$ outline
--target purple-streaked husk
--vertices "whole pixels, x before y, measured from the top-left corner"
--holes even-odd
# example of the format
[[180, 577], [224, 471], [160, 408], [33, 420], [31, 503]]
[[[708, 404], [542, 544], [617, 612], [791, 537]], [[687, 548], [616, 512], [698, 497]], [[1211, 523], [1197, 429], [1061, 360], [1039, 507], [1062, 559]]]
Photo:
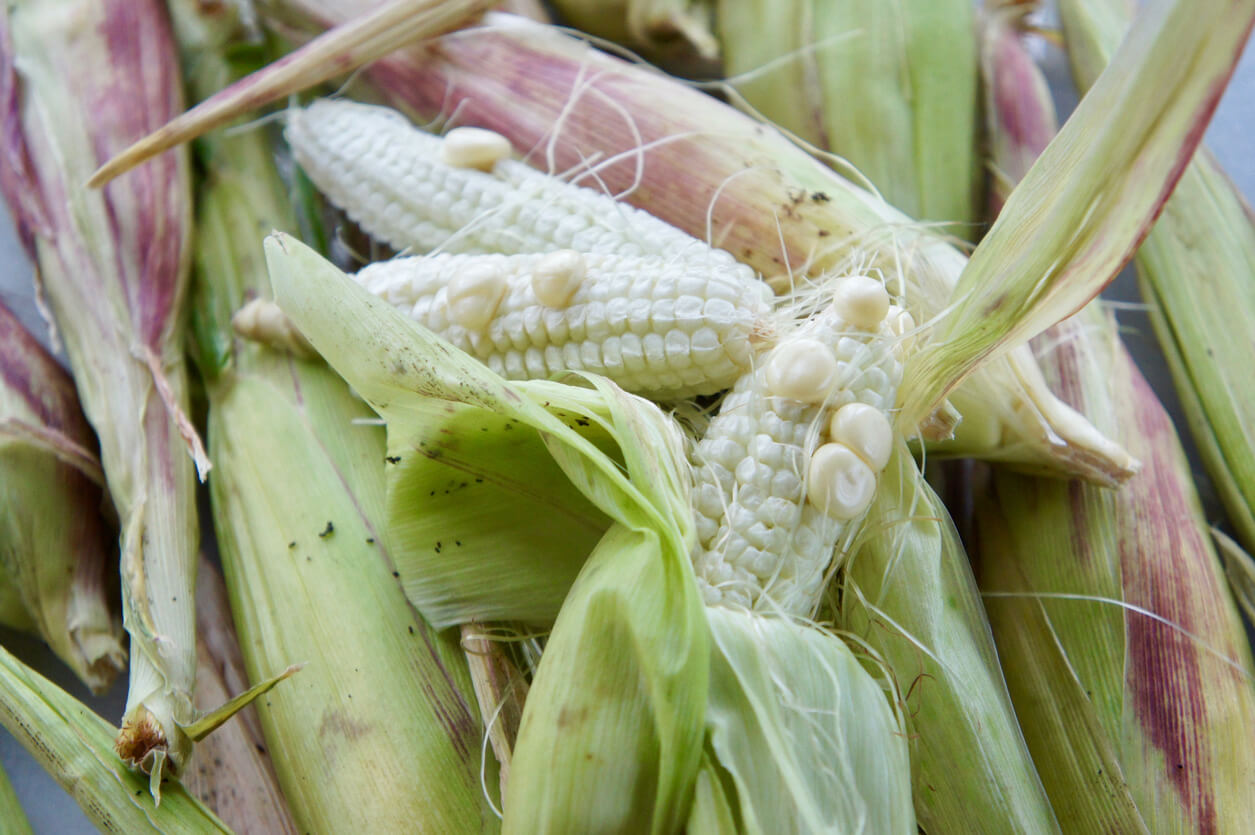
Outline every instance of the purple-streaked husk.
[[989, 145], [989, 174], [988, 215], [992, 218], [998, 215], [1011, 191], [1020, 181], [1057, 132], [1058, 121], [1047, 79], [1030, 52], [1026, 39], [1030, 34], [1025, 18], [1035, 4], [1016, 4], [988, 9], [981, 20], [981, 63], [986, 129]]
[[85, 413], [99, 436], [104, 473], [119, 518], [124, 621], [131, 636], [131, 683], [117, 747], [123, 759], [150, 772], [157, 796], [162, 772], [178, 774], [193, 744], [180, 725], [193, 720], [191, 693], [195, 676], [193, 596], [198, 538], [193, 460], [202, 474], [209, 464], [185, 410], [187, 384], [183, 354], [183, 303], [189, 254], [190, 193], [186, 152], [166, 154], [97, 192], [83, 186], [98, 164], [182, 111], [180, 74], [164, 8], [154, 0], [60, 0], [8, 4], [0, 18], [0, 115], [4, 145], [0, 152], [0, 183], [61, 332]]
[[[838, 269], [880, 269], [892, 283], [905, 283], [905, 295], [917, 321], [926, 322], [943, 312], [966, 261], [959, 251], [869, 193], [847, 181], [769, 127], [690, 87], [594, 50], [576, 39], [505, 16], [489, 16], [487, 26], [447, 36], [426, 46], [410, 47], [371, 65], [365, 72], [388, 102], [426, 123], [443, 116], [445, 123], [483, 126], [504, 134], [532, 165], [554, 172], [575, 171], [594, 161], [597, 170], [573, 178], [579, 183], [604, 190], [730, 252], [759, 271], [777, 289], [788, 287], [794, 275]], [[1046, 388], [1027, 348], [974, 374], [952, 399], [964, 416], [954, 443], [930, 448], [931, 454], [968, 454], [1014, 461], [1030, 467], [1076, 474], [1113, 484], [1133, 471], [1129, 457], [1091, 428], [1080, 427]], [[330, 26], [349, 18], [356, 8], [343, 0], [271, 0], [262, 10], [276, 26]]]
[[89, 185], [99, 187], [156, 154], [171, 149], [260, 106], [355, 69], [409, 41], [441, 34], [471, 22], [493, 4], [488, 0], [385, 0], [345, 25], [316, 39], [257, 73], [239, 81], [152, 132], [107, 159], [89, 178]]
[[1101, 427], [1117, 432], [1144, 468], [1117, 491], [999, 472], [977, 517], [982, 586], [1010, 689], [1030, 747], [1063, 825], [1072, 831], [1240, 832], [1255, 812], [1255, 699], [1250, 652], [1190, 475], [1190, 468], [1170, 419], [1119, 340], [1113, 319], [1093, 305], [1048, 333], [1043, 340], [1048, 377], [1071, 405], [1094, 416]]
[[[197, 745], [195, 756], [182, 779], [183, 786], [240, 835], [295, 835], [299, 831], [290, 814], [268, 754], [255, 706], [250, 705]], [[217, 569], [202, 556], [197, 585], [197, 681], [195, 701], [199, 710], [210, 711], [249, 688], [249, 683], [230, 612], [226, 589]]]
[[105, 692], [126, 664], [121, 614], [116, 598], [116, 553], [111, 544], [112, 532], [102, 515], [104, 494], [96, 440], [80, 408], [72, 379], [6, 307], [0, 304], [0, 581], [21, 605], [16, 623], [5, 611], [4, 624], [37, 633], [94, 693]]

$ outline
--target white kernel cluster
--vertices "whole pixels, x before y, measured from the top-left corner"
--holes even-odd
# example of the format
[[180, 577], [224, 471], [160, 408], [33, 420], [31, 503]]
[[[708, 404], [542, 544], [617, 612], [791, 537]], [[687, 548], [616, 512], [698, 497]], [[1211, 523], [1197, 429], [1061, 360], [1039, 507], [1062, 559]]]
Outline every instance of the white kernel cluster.
[[465, 135], [460, 128], [443, 138], [423, 132], [392, 109], [342, 100], [324, 99], [290, 112], [284, 133], [299, 163], [318, 188], [374, 237], [400, 250], [426, 253], [437, 249], [453, 253], [538, 253], [564, 249], [585, 253], [660, 256], [672, 261], [697, 260], [713, 271], [733, 272], [756, 281], [753, 271], [722, 250], [715, 249], [660, 219], [591, 189], [575, 186], [509, 158], [509, 142], [492, 140], [489, 130]]
[[369, 265], [356, 274], [358, 283], [510, 380], [545, 378], [564, 370], [589, 371], [608, 377], [630, 391], [665, 401], [723, 391], [751, 368], [764, 323], [771, 319], [771, 291], [755, 278], [745, 282], [738, 274], [711, 274], [692, 262], [673, 263], [656, 257], [604, 255], [560, 251], [533, 255], [449, 255], [401, 258]]
[[887, 295], [879, 284], [869, 279], [838, 285], [831, 306], [778, 344], [758, 367], [736, 383], [693, 453], [694, 497], [699, 542], [694, 554], [695, 573], [708, 603], [807, 614], [818, 599], [826, 571], [839, 538], [848, 523], [861, 517], [874, 498], [878, 477], [891, 456], [894, 435], [890, 420], [902, 367], [894, 347], [900, 340]]

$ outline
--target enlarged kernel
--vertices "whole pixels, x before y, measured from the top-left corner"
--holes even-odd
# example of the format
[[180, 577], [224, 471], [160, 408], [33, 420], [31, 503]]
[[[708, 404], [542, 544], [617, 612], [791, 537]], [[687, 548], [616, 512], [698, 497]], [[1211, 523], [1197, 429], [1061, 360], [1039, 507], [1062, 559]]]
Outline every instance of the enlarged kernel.
[[818, 448], [812, 456], [808, 470], [807, 487], [807, 500], [826, 515], [836, 520], [847, 521], [859, 516], [870, 504], [875, 494], [876, 476], [869, 466], [849, 448], [840, 443], [829, 443]]
[[837, 382], [838, 364], [830, 347], [817, 339], [799, 338], [785, 341], [774, 350], [768, 360], [765, 378], [768, 392], [772, 395], [808, 403], [821, 403], [830, 395]]
[[828, 433], [830, 439], [847, 447], [857, 454], [873, 471], [878, 472], [884, 469], [891, 455], [893, 442], [892, 427], [883, 412], [868, 404], [855, 402], [844, 406], [834, 412], [829, 424]]
[[451, 167], [476, 169], [482, 171], [491, 171], [497, 162], [510, 156], [513, 149], [508, 139], [502, 135], [493, 131], [474, 127], [458, 127], [448, 132], [443, 138], [440, 151], [440, 160]]
[[506, 276], [497, 264], [474, 264], [455, 276], [446, 287], [446, 301], [450, 321], [467, 329], [476, 331], [483, 330], [494, 317], [507, 288]]
[[883, 285], [878, 281], [867, 276], [848, 276], [837, 281], [833, 296], [833, 306], [840, 318], [854, 327], [870, 331], [875, 330], [886, 317], [890, 304], [890, 298]]

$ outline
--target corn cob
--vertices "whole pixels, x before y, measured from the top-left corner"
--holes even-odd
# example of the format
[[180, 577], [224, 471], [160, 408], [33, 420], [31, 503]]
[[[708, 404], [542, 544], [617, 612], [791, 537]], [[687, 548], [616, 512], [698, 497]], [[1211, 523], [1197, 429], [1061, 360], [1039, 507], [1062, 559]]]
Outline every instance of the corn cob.
[[119, 521], [124, 623], [131, 637], [130, 686], [117, 748], [125, 760], [152, 773], [152, 792], [158, 795], [163, 774], [177, 775], [191, 754], [192, 740], [183, 727], [194, 720], [191, 696], [195, 675], [193, 594], [198, 541], [192, 457], [202, 472], [209, 466], [187, 414], [181, 307], [188, 264], [189, 188], [186, 152], [172, 153], [96, 193], [81, 186], [102, 159], [152, 130], [182, 109], [174, 49], [164, 9], [156, 2], [64, 0], [56, 3], [9, 2], [0, 17], [4, 54], [0, 90], [9, 117], [0, 181], [22, 236], [38, 266], [42, 286], [58, 321], [85, 413], [100, 439], [102, 464]]
[[[206, 835], [210, 833], [231, 834], [228, 828], [175, 781], [164, 786], [159, 806], [147, 794], [148, 778], [127, 769], [112, 750], [116, 729], [70, 695], [20, 662], [6, 650], [0, 647], [0, 722], [73, 798], [87, 816], [101, 831], [169, 835]], [[7, 818], [3, 821], [8, 833], [10, 822]]]
[[[686, 231], [712, 240], [764, 275], [776, 289], [788, 287], [793, 274], [879, 270], [901, 294], [916, 320], [924, 324], [948, 307], [950, 291], [966, 263], [961, 254], [876, 198], [846, 181], [783, 138], [710, 97], [592, 50], [572, 39], [510, 19], [510, 24], [401, 53], [376, 63], [367, 72], [390, 102], [428, 121], [455, 107], [460, 119], [499, 131], [520, 148], [535, 148], [527, 157], [545, 170], [579, 170], [598, 160], [593, 176], [608, 191]], [[973, 373], [951, 398], [964, 417], [953, 443], [931, 447], [932, 454], [973, 454], [1084, 475], [1109, 484], [1129, 475], [1133, 461], [1050, 395], [1026, 347]], [[352, 17], [357, 7], [334, 0], [286, 0], [265, 5], [267, 19], [324, 26]]]
[[1, 619], [5, 625], [37, 633], [94, 693], [104, 692], [126, 665], [120, 611], [109, 593], [115, 557], [109, 541], [111, 533], [102, 515], [102, 477], [94, 437], [80, 409], [71, 379], [7, 308], [0, 304], [0, 577], [8, 600]]
[[817, 149], [832, 154], [867, 178], [890, 204], [916, 219], [939, 223], [947, 232], [961, 238], [972, 238], [976, 219], [978, 75], [974, 4], [965, 0], [798, 0], [791, 3], [727, 1], [718, 3], [718, 33], [729, 83], [757, 112]]
[[586, 371], [607, 376], [626, 389], [658, 399], [679, 399], [718, 392], [730, 386], [751, 364], [753, 349], [770, 339], [770, 290], [744, 271], [708, 272], [683, 261], [676, 262], [656, 257], [607, 256], [559, 250], [547, 255], [497, 256], [440, 255], [427, 258], [405, 258], [369, 265], [357, 273], [356, 281], [508, 379], [542, 379], [563, 370]]
[[[1148, 303], [1151, 323], [1163, 352], [1205, 470], [1214, 482], [1240, 542], [1249, 550], [1255, 549], [1255, 395], [1249, 383], [1249, 342], [1233, 335], [1249, 333], [1255, 308], [1255, 222], [1250, 207], [1210, 153], [1204, 149], [1195, 155], [1135, 259], [1141, 296]], [[1076, 82], [1084, 90], [1105, 66], [1130, 21], [1132, 9], [1123, 3], [1099, 2], [1080, 7], [1073, 3], [1060, 4]]]
[[699, 545], [694, 555], [696, 575], [707, 602], [807, 616], [820, 599], [829, 563], [840, 534], [869, 507], [893, 442], [891, 414], [902, 365], [893, 348], [900, 335], [893, 330], [888, 293], [874, 278], [855, 276], [834, 280], [833, 304], [784, 338], [757, 369], [741, 378], [725, 400], [694, 451], [695, 497]]

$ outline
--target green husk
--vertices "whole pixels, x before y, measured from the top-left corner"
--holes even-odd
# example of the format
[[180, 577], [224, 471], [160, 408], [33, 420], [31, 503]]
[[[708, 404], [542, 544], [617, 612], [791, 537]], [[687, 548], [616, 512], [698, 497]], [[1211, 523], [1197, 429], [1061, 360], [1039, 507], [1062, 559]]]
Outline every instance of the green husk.
[[756, 111], [817, 149], [836, 155], [863, 174], [889, 203], [914, 219], [941, 223], [946, 232], [962, 238], [974, 237], [971, 224], [979, 218], [976, 203], [978, 106], [977, 45], [973, 3], [963, 0], [799, 0], [791, 3], [724, 1], [718, 6], [719, 37], [730, 82]]
[[1117, 492], [996, 472], [990, 497], [977, 515], [982, 588], [1025, 734], [1062, 823], [1073, 831], [1231, 831], [1245, 827], [1255, 799], [1246, 788], [1255, 778], [1255, 699], [1250, 652], [1171, 421], [1120, 343], [1111, 316], [1093, 306], [1051, 332], [1052, 380], [1074, 404], [1112, 431], [1121, 430], [1130, 449], [1144, 461], [1144, 470]]
[[[708, 661], [707, 636], [688, 554], [695, 536], [688, 501], [688, 482], [677, 429], [656, 407], [598, 378], [589, 378], [593, 390], [544, 381], [509, 383], [409, 320], [290, 237], [275, 234], [266, 243], [272, 282], [281, 306], [327, 360], [379, 413], [388, 425], [390, 457], [416, 454], [412, 439], [440, 429], [442, 416], [470, 410], [509, 421], [484, 434], [533, 433], [543, 441], [566, 478], [613, 522], [567, 594], [527, 698], [507, 788], [505, 830], [516, 831], [674, 831], [686, 816], [700, 754]], [[447, 556], [445, 572], [477, 572], [480, 583], [506, 598], [499, 577], [471, 558], [472, 544]], [[498, 460], [487, 477], [522, 478], [513, 460]], [[586, 438], [580, 431], [615, 439], [614, 458]], [[504, 504], [490, 509], [509, 520], [533, 511]], [[433, 513], [432, 507], [394, 505], [394, 513]], [[472, 432], [453, 447], [469, 446], [479, 435]], [[515, 546], [511, 553], [529, 560], [529, 548]], [[468, 486], [464, 502], [476, 501]]]
[[[1165, 357], [1204, 467], [1215, 484], [1238, 537], [1247, 549], [1255, 548], [1255, 390], [1250, 384], [1251, 342], [1242, 336], [1255, 330], [1255, 219], [1240, 192], [1205, 148], [1194, 157], [1135, 258], [1142, 298], [1149, 304], [1151, 322]], [[1061, 5], [1074, 76], [1082, 88], [1089, 86], [1110, 59], [1133, 15], [1126, 3], [1107, 0], [1080, 7], [1069, 1]]]
[[[304, 663], [301, 672], [257, 705], [271, 759], [299, 831], [384, 832], [494, 831], [498, 825], [480, 783], [484, 768], [488, 786], [495, 776], [480, 754], [483, 735], [466, 661], [454, 637], [438, 635], [410, 608], [394, 577], [385, 522], [384, 431], [367, 423], [374, 415], [325, 364], [299, 359], [235, 337], [230, 318], [246, 300], [271, 296], [261, 243], [264, 232], [296, 225], [264, 132], [249, 132], [204, 142], [198, 150], [206, 171], [198, 213], [194, 352], [206, 381], [210, 448], [216, 464], [210, 490], [223, 569], [249, 678], [254, 681], [287, 664]], [[222, 18], [197, 19], [180, 9], [180, 37], [191, 58], [218, 64], [235, 35]], [[204, 69], [204, 78], [240, 69], [230, 63]], [[243, 62], [259, 57], [236, 48], [231, 54]]]
[[1016, 721], [987, 622], [966, 555], [946, 511], [904, 447], [900, 447], [881, 476], [878, 494], [849, 558], [839, 604], [839, 627], [860, 637], [883, 658], [903, 696], [911, 754], [916, 815], [922, 829], [932, 832], [1051, 832], [1060, 829]]
[[5, 822], [6, 832], [10, 835], [34, 835], [33, 831], [23, 809], [8, 777], [4, 770], [0, 768], [0, 819]]
[[[113, 751], [116, 729], [77, 700], [0, 648], [0, 721], [76, 801], [87, 816], [100, 830], [110, 832], [203, 835], [213, 832], [231, 834], [229, 829], [175, 781], [164, 785], [159, 806], [149, 794], [149, 777], [129, 770]], [[12, 819], [5, 817], [6, 833]]]
[[1146, 234], [1190, 158], [1246, 40], [1255, 12], [1255, 0], [1150, 0], [1106, 70], [1011, 195], [997, 221], [974, 252], [953, 294], [954, 306], [938, 328], [934, 339], [908, 360], [900, 393], [903, 418], [910, 423], [932, 412], [955, 383], [988, 358], [1025, 341], [1080, 308], [1116, 275]]
[[95, 437], [82, 414], [71, 378], [4, 306], [0, 307], [0, 624], [39, 635], [94, 693], [103, 693], [125, 667], [126, 656], [120, 610], [116, 597], [116, 555], [111, 542], [113, 534], [102, 516], [104, 493]]
[[586, 33], [629, 47], [653, 62], [666, 65], [680, 61], [715, 61], [719, 56], [719, 45], [712, 31], [713, 4], [708, 0], [555, 0], [552, 5], [564, 23]]
[[790, 832], [839, 832], [916, 833], [911, 791], [909, 745], [901, 717], [895, 715], [881, 685], [865, 671], [848, 647], [836, 636], [793, 621], [711, 606], [706, 612], [713, 640], [711, 679], [706, 723], [713, 755], [734, 786], [741, 831], [753, 833]]

